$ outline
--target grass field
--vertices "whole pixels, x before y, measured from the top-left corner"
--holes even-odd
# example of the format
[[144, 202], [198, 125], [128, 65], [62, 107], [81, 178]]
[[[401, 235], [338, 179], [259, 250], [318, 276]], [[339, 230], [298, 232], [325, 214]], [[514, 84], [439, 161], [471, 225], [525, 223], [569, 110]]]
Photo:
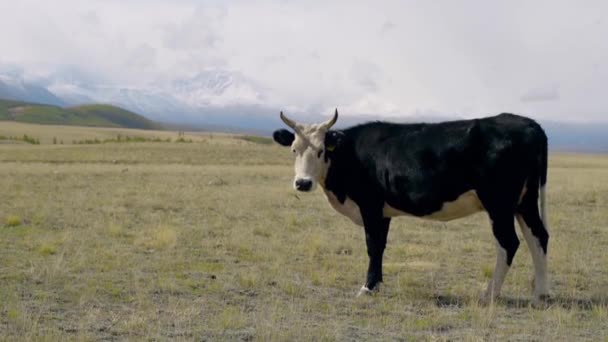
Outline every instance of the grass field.
[[[487, 340], [608, 341], [608, 156], [551, 154], [548, 192], [550, 232], [549, 260], [553, 299], [547, 308], [537, 310], [530, 305], [531, 258], [523, 241], [504, 286], [502, 299], [487, 308], [476, 303], [492, 272], [496, 248], [484, 213], [444, 224], [409, 218], [394, 219], [385, 258], [385, 281], [379, 293], [372, 297], [354, 298], [364, 279], [367, 265], [363, 230], [331, 209], [320, 192], [296, 195], [291, 188], [293, 173], [291, 152], [262, 140], [224, 135], [189, 135], [194, 143], [113, 143], [90, 145], [52, 145], [52, 137], [69, 141], [96, 137], [144, 134], [136, 131], [0, 123], [0, 135], [29, 135], [41, 140], [41, 145], [0, 143], [0, 340], [278, 340]], [[146, 132], [150, 134], [177, 136], [177, 132]]]
[[36, 124], [69, 125], [81, 126], [104, 127], [138, 128], [143, 129], [159, 129], [160, 125], [140, 115], [115, 106], [99, 104], [84, 105], [64, 108], [55, 106], [30, 103], [10, 100], [0, 99], [0, 121], [9, 121]]

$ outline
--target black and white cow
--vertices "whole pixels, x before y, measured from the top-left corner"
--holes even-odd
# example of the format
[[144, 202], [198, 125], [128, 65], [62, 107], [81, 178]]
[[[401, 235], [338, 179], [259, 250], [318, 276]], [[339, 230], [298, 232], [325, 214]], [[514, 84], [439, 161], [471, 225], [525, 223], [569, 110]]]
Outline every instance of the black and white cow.
[[[520, 243], [513, 224], [516, 218], [532, 255], [535, 270], [534, 285], [534, 303], [538, 302], [548, 295], [546, 256], [549, 236], [546, 226], [545, 191], [547, 176], [547, 137], [539, 124], [528, 118], [511, 114], [502, 114], [487, 118], [436, 123], [402, 124], [379, 122], [366, 123], [342, 130], [331, 130], [338, 117], [337, 109], [333, 118], [321, 124], [299, 124], [280, 113], [281, 119], [293, 132], [281, 128], [273, 133], [274, 140], [281, 145], [291, 147], [295, 157], [294, 189], [308, 193], [320, 185], [332, 207], [365, 229], [369, 265], [366, 282], [357, 295], [369, 293], [382, 281], [382, 263], [391, 217], [409, 215], [433, 220], [448, 221], [483, 211], [488, 212], [497, 246], [497, 260], [494, 274], [481, 300], [486, 303], [498, 296], [505, 277]], [[540, 194], [542, 219], [537, 205]]]

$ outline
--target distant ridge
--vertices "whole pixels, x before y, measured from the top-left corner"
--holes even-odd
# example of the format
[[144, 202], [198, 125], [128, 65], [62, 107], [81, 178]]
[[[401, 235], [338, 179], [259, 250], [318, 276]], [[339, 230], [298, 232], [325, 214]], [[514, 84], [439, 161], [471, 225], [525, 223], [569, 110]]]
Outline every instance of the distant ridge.
[[160, 125], [140, 115], [116, 106], [99, 104], [84, 105], [64, 108], [56, 106], [11, 100], [0, 99], [0, 121], [13, 121], [40, 124], [69, 125], [103, 127], [113, 127], [147, 129], [158, 129], [162, 128]]
[[51, 92], [45, 86], [37, 84], [31, 82], [27, 82], [20, 78], [16, 78], [0, 74], [0, 99], [11, 99], [17, 101], [41, 103], [58, 106], [63, 106], [67, 103]]

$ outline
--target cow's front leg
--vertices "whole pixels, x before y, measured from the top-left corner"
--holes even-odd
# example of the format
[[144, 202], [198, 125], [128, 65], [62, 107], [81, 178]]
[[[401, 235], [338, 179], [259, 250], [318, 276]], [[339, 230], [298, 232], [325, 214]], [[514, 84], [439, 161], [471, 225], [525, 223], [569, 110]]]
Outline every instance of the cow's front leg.
[[377, 289], [380, 282], [382, 282], [382, 261], [384, 250], [385, 250], [390, 223], [390, 218], [378, 217], [366, 217], [365, 214], [363, 218], [366, 237], [367, 252], [369, 257], [369, 263], [366, 282], [360, 290], [357, 296], [360, 296], [364, 294], [370, 294], [373, 290]]

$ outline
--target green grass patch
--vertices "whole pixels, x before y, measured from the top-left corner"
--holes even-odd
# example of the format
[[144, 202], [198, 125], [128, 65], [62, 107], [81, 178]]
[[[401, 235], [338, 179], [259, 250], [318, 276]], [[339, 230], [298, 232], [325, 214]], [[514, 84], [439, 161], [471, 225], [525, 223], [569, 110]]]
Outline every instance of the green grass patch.
[[14, 227], [18, 226], [22, 224], [22, 220], [19, 216], [11, 215], [7, 217], [5, 222], [7, 227]]
[[37, 249], [38, 253], [43, 256], [47, 256], [54, 255], [57, 253], [57, 248], [54, 244], [46, 243], [42, 243]]
[[148, 129], [159, 129], [160, 125], [140, 115], [116, 106], [99, 104], [85, 105], [67, 108], [14, 101], [0, 99], [0, 120], [9, 120], [26, 123], [61, 125], [92, 126], [93, 127], [118, 127]]

